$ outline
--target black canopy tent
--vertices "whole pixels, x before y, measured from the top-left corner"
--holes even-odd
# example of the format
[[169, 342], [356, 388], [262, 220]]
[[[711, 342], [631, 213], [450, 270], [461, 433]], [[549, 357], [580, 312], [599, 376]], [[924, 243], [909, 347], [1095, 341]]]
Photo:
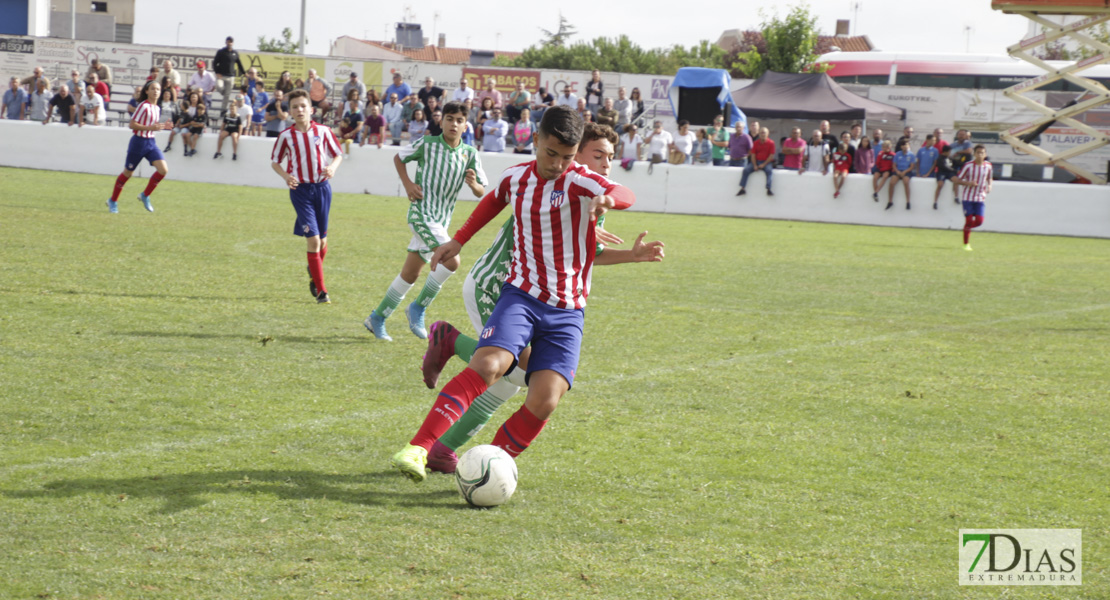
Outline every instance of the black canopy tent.
[[846, 90], [824, 73], [804, 74], [789, 74], [768, 71], [751, 85], [732, 93], [734, 103], [749, 117], [775, 119], [857, 121], [876, 120], [885, 121], [904, 120], [906, 111], [901, 108], [868, 99]]

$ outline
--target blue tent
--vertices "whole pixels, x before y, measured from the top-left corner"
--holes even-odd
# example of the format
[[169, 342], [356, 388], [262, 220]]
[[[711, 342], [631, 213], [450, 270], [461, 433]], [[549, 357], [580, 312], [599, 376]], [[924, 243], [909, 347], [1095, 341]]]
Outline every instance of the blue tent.
[[727, 103], [730, 107], [729, 125], [734, 125], [738, 122], [744, 123], [746, 129], [746, 116], [732, 101], [730, 86], [732, 78], [726, 70], [694, 67], [685, 67], [678, 70], [669, 88], [669, 97], [673, 114], [678, 115], [678, 100], [679, 88], [720, 88], [717, 99], [723, 113]]

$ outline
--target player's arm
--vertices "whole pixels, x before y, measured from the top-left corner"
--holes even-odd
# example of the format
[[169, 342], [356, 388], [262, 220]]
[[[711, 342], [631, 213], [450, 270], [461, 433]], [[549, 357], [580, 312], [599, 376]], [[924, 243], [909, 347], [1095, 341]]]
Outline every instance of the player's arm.
[[293, 175], [289, 173], [277, 162], [271, 162], [271, 167], [278, 175], [282, 177], [286, 184], [290, 189], [294, 189], [298, 186], [299, 182]]
[[[419, 185], [415, 184], [408, 175], [406, 164], [397, 153], [394, 157], [394, 165], [403, 186], [410, 201], [414, 202], [422, 199], [422, 190]], [[384, 133], [379, 134], [379, 147], [381, 147], [380, 141]]]
[[479, 231], [499, 214], [508, 204], [500, 199], [496, 189], [485, 195], [463, 225], [455, 234], [452, 239], [436, 248], [429, 262], [432, 272], [440, 264], [458, 255], [465, 244]]
[[665, 256], [664, 249], [664, 242], [656, 241], [645, 243], [643, 241], [648, 232], [644, 231], [639, 235], [632, 248], [625, 250], [607, 249], [603, 252], [595, 256], [594, 265], [610, 265], [640, 262], [661, 262]]

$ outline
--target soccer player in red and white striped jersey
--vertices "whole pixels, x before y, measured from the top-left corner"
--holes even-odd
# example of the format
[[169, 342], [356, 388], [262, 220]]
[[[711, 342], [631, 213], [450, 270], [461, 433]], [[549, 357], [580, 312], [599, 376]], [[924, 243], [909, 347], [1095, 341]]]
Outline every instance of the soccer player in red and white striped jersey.
[[133, 135], [130, 141], [124, 170], [117, 178], [111, 197], [106, 203], [111, 213], [118, 213], [118, 197], [127, 182], [141, 162], [145, 157], [157, 170], [151, 177], [146, 188], [138, 197], [148, 212], [154, 212], [149, 197], [168, 172], [168, 166], [162, 153], [154, 139], [156, 131], [172, 128], [172, 123], [160, 123], [160, 109], [157, 103], [161, 90], [160, 84], [154, 80], [149, 80], [144, 86], [140, 95], [145, 100], [139, 104], [131, 118], [130, 125]]
[[986, 148], [982, 145], [976, 145], [973, 150], [973, 161], [966, 164], [962, 167], [957, 177], [952, 178], [952, 183], [959, 188], [958, 193], [963, 205], [965, 217], [965, 225], [963, 231], [964, 248], [968, 251], [972, 250], [969, 240], [971, 230], [983, 224], [984, 218], [986, 196], [991, 192], [993, 182], [992, 167], [991, 163], [986, 160]]
[[444, 386], [415, 437], [392, 458], [392, 465], [414, 481], [423, 482], [428, 448], [467, 410], [472, 401], [513, 366], [522, 349], [531, 343], [527, 377], [529, 389], [525, 404], [500, 427], [492, 443], [516, 456], [523, 452], [539, 434], [561, 398], [572, 385], [580, 350], [585, 306], [596, 249], [596, 222], [609, 208], [625, 209], [636, 200], [631, 191], [573, 162], [582, 134], [583, 118], [571, 107], [559, 106], [546, 110], [536, 136], [537, 159], [505, 170], [495, 191], [488, 193], [453, 239], [437, 248], [430, 263], [433, 271], [441, 262], [458, 254], [464, 244], [507, 206], [512, 206], [514, 247], [509, 278], [487, 323], [469, 366]]
[[287, 96], [294, 125], [279, 133], [272, 152], [272, 167], [285, 181], [290, 190], [290, 198], [297, 215], [293, 233], [306, 238], [310, 293], [321, 303], [331, 303], [324, 282], [322, 264], [327, 252], [327, 235], [331, 198], [330, 180], [342, 161], [342, 151], [332, 131], [312, 121], [312, 107], [308, 94], [303, 90], [295, 90]]

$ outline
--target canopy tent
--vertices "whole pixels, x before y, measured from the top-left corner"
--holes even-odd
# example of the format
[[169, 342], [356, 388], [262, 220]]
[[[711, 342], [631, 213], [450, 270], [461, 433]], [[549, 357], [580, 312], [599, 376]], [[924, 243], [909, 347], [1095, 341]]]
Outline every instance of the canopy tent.
[[731, 78], [727, 70], [693, 67], [683, 67], [678, 70], [670, 86], [668, 93], [673, 113], [679, 116], [679, 98], [681, 89], [703, 88], [710, 90], [714, 88], [720, 89], [716, 96], [716, 101], [722, 113], [728, 104], [730, 105], [727, 125], [733, 125], [739, 122], [746, 124], [746, 115], [732, 101], [730, 96]]
[[874, 120], [888, 121], [905, 119], [905, 109], [864, 98], [846, 90], [824, 73], [804, 74], [793, 74], [768, 71], [751, 85], [732, 93], [733, 102], [749, 116], [763, 118], [778, 118], [804, 120], [820, 120], [857, 121]]

